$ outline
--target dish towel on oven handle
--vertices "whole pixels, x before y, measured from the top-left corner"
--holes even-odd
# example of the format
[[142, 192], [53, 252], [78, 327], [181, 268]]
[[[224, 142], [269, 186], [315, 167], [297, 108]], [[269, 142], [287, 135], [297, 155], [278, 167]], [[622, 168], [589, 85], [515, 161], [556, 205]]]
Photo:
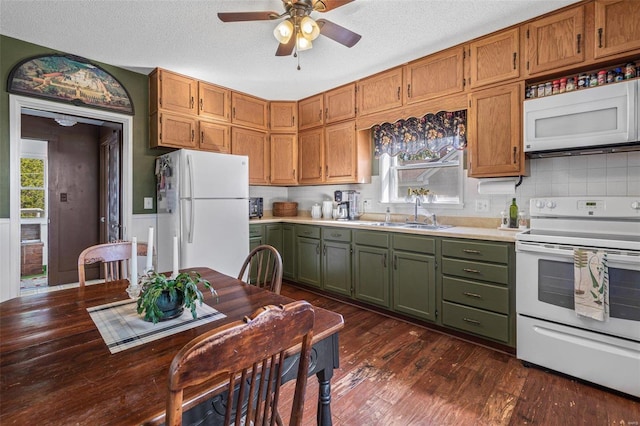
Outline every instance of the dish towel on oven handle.
[[586, 317], [601, 321], [605, 321], [608, 317], [609, 312], [608, 281], [608, 276], [607, 257], [605, 251], [596, 251], [579, 248], [574, 249], [574, 295], [575, 311], [577, 315]]

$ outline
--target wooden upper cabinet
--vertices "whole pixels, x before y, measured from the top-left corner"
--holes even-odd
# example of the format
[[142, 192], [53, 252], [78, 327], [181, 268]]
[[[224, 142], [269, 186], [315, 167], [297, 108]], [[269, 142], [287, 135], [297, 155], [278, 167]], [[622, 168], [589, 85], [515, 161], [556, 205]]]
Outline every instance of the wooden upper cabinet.
[[463, 72], [464, 56], [464, 48], [460, 46], [440, 52], [410, 63], [405, 66], [406, 86], [404, 95], [406, 104], [410, 104], [437, 97], [462, 92], [464, 89], [464, 76]]
[[157, 68], [149, 76], [150, 115], [161, 109], [179, 113], [192, 114], [196, 113], [195, 101], [197, 94], [197, 90], [198, 81], [192, 78], [175, 73], [162, 69]]
[[364, 79], [358, 82], [357, 89], [357, 99], [358, 115], [366, 115], [402, 106], [402, 86], [403, 70], [401, 66]]
[[594, 55], [595, 59], [611, 56], [640, 48], [640, 1], [636, 0], [596, 0], [594, 4], [595, 10], [595, 44]]
[[519, 77], [520, 73], [519, 64], [520, 60], [519, 53], [519, 28], [510, 29], [485, 38], [474, 41], [469, 44], [469, 53], [468, 58], [470, 65], [470, 87], [474, 88]]
[[299, 101], [298, 104], [299, 130], [302, 130], [319, 126], [324, 125], [324, 99], [323, 94], [319, 94]]
[[299, 133], [298, 138], [299, 171], [298, 182], [301, 184], [314, 184], [323, 183], [324, 179], [324, 128], [314, 128], [316, 129], [307, 130]]
[[474, 92], [469, 95], [470, 102], [468, 128], [469, 148], [468, 153], [469, 163], [468, 177], [482, 177], [515, 176], [525, 174], [524, 157], [522, 142], [521, 122], [522, 118], [521, 107], [522, 103], [523, 83], [514, 83]]
[[258, 129], [267, 129], [268, 117], [267, 111], [268, 102], [265, 100], [251, 96], [242, 94], [236, 92], [232, 92], [232, 123]]
[[198, 122], [197, 118], [184, 115], [176, 114], [161, 111], [151, 115], [149, 123], [150, 143], [151, 148], [158, 147], [187, 148], [192, 149], [197, 147], [198, 143], [197, 137], [198, 127]]
[[237, 155], [245, 155], [249, 157], [249, 184], [264, 185], [269, 184], [270, 158], [269, 140], [266, 133], [248, 129], [233, 127], [232, 130], [231, 153]]
[[230, 126], [226, 124], [201, 120], [199, 121], [199, 149], [213, 152], [230, 153]]
[[356, 105], [355, 104], [355, 82], [329, 91], [324, 93], [325, 119], [325, 124], [334, 123], [336, 122], [355, 118]]
[[355, 122], [354, 120], [346, 122], [326, 126], [325, 131], [324, 143], [325, 147], [325, 182], [330, 183], [351, 183], [355, 181], [357, 177], [357, 148]]
[[545, 72], [566, 66], [580, 63], [585, 60], [584, 38], [584, 6], [580, 6], [533, 21], [524, 26], [525, 36], [526, 68], [529, 75]]
[[270, 104], [270, 130], [274, 132], [295, 132], [297, 129], [297, 123], [298, 107], [297, 102], [272, 101]]
[[218, 120], [227, 122], [230, 121], [231, 99], [231, 92], [229, 89], [200, 81], [198, 84], [198, 115], [205, 118]]
[[271, 134], [270, 139], [271, 170], [270, 175], [270, 183], [277, 185], [289, 185], [297, 183], [298, 152], [297, 147], [297, 136], [294, 134]]

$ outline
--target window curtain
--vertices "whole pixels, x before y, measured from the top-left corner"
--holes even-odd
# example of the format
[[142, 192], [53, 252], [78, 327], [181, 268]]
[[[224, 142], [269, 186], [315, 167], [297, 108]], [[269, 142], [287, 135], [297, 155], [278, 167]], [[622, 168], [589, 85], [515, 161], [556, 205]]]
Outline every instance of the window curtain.
[[466, 110], [451, 112], [439, 112], [435, 114], [428, 114], [420, 118], [411, 118], [393, 123], [386, 123], [372, 127], [375, 149], [375, 157], [378, 158], [384, 154], [396, 156], [405, 161], [425, 160], [430, 161], [437, 161], [453, 150], [463, 150], [466, 146]]

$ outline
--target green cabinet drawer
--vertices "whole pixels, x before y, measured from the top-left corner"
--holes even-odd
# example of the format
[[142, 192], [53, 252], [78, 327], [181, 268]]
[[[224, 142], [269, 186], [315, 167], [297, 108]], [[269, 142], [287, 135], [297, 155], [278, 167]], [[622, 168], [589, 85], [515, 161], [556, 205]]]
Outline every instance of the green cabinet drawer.
[[301, 225], [296, 225], [296, 235], [300, 237], [314, 238], [319, 239], [320, 237], [320, 227], [315, 226]]
[[509, 314], [509, 291], [506, 287], [502, 287], [445, 276], [442, 281], [443, 295], [443, 299], [453, 302], [505, 314]]
[[263, 225], [261, 224], [250, 224], [249, 227], [249, 237], [251, 238], [258, 237], [262, 236], [263, 230]]
[[325, 240], [348, 242], [352, 241], [351, 240], [351, 230], [343, 228], [337, 228], [324, 227], [322, 230], [322, 238]]
[[427, 254], [435, 254], [435, 239], [433, 238], [411, 235], [393, 234], [393, 249], [400, 250], [409, 251]]
[[449, 302], [443, 301], [442, 306], [443, 313], [442, 317], [443, 325], [449, 326], [475, 334], [496, 340], [506, 343], [509, 343], [509, 321], [507, 315], [490, 312]]
[[507, 264], [509, 259], [509, 244], [485, 242], [479, 242], [464, 240], [454, 240], [444, 239], [442, 242], [442, 254], [443, 256], [474, 260]]
[[509, 269], [507, 265], [501, 265], [448, 258], [443, 258], [443, 264], [442, 271], [444, 275], [451, 275], [476, 280], [480, 280], [509, 285]]
[[385, 248], [385, 249], [389, 247], [389, 234], [382, 232], [359, 230], [354, 230], [354, 242], [357, 244]]

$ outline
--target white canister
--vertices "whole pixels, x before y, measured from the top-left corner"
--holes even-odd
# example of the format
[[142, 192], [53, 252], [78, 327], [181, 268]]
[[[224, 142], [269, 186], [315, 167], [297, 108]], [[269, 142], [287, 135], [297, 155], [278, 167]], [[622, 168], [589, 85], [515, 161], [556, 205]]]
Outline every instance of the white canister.
[[332, 218], [333, 208], [333, 201], [329, 200], [325, 201], [323, 201], [322, 206], [322, 217], [326, 219], [330, 219]]
[[317, 203], [313, 205], [311, 209], [311, 216], [313, 219], [317, 219], [321, 218], [321, 206]]

